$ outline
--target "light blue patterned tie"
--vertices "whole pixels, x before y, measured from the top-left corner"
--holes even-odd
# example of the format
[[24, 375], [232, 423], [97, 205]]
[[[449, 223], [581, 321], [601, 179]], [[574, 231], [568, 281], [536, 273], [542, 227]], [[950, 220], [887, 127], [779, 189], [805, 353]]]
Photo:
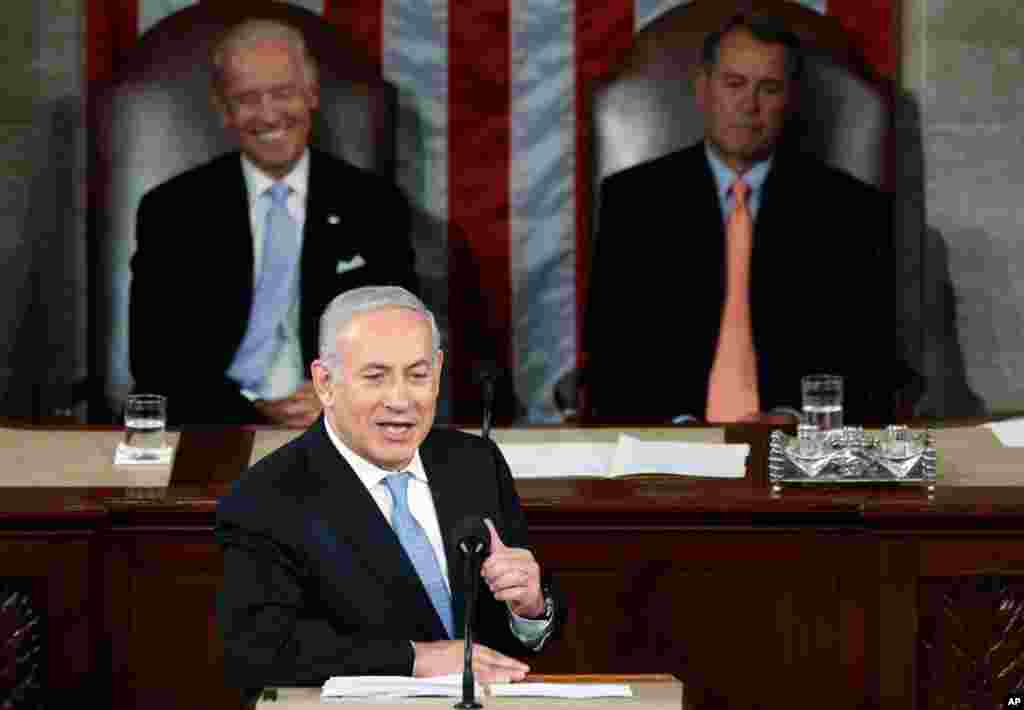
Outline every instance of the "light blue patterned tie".
[[272, 201], [265, 219], [262, 264], [262, 268], [255, 286], [247, 330], [227, 374], [245, 389], [258, 391], [272, 358], [284, 336], [282, 324], [294, 300], [295, 278], [299, 257], [298, 225], [287, 210], [287, 199], [290, 188], [285, 182], [276, 182], [264, 194]]
[[429, 540], [423, 529], [411, 513], [408, 507], [407, 495], [409, 482], [411, 475], [408, 471], [387, 476], [384, 481], [390, 492], [393, 500], [392, 527], [416, 570], [450, 638], [454, 638], [453, 631], [453, 618], [450, 595], [437, 559]]

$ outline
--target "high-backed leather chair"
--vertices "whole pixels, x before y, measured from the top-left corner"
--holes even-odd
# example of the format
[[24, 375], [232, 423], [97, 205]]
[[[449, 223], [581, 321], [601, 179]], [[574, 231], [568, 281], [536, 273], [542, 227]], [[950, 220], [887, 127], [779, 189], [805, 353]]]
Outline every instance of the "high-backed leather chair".
[[[90, 174], [92, 268], [91, 371], [106, 404], [115, 413], [133, 386], [129, 365], [128, 311], [131, 257], [135, 250], [135, 212], [144, 193], [171, 177], [235, 148], [211, 104], [210, 52], [215, 39], [230, 26], [249, 17], [280, 19], [300, 29], [320, 68], [320, 107], [315, 117], [313, 144], [354, 164], [390, 176], [394, 171], [394, 144], [397, 91], [346, 43], [346, 39], [317, 14], [293, 5], [265, 0], [250, 0], [245, 3], [199, 3], [167, 17], [142, 35], [120, 72], [100, 91], [95, 105], [94, 174]], [[188, 339], [187, 332], [174, 337]]]
[[593, 101], [595, 187], [606, 176], [636, 164], [649, 161], [699, 140], [703, 135], [703, 121], [696, 104], [693, 77], [700, 66], [702, 45], [706, 35], [723, 27], [730, 17], [740, 12], [763, 12], [783, 20], [801, 40], [806, 58], [798, 107], [785, 138], [797, 141], [803, 149], [871, 184], [883, 186], [886, 170], [886, 146], [891, 118], [890, 105], [884, 88], [862, 64], [837, 20], [786, 0], [695, 0], [658, 16], [635, 35], [633, 46], [615, 75], [596, 89]]
[[[806, 58], [793, 113], [782, 139], [875, 186], [885, 186], [891, 115], [890, 89], [862, 63], [837, 20], [786, 0], [696, 0], [663, 13], [639, 31], [616, 73], [594, 89], [592, 97], [592, 234], [598, 234], [599, 185], [605, 177], [635, 165], [650, 161], [697, 142], [703, 137], [704, 123], [696, 101], [694, 80], [701, 66], [702, 46], [707, 35], [722, 28], [737, 13], [763, 13], [780, 19], [800, 38]], [[587, 419], [593, 418], [585, 368], [578, 382], [576, 406]], [[572, 402], [571, 392], [563, 398]], [[584, 353], [585, 364], [591, 353]]]

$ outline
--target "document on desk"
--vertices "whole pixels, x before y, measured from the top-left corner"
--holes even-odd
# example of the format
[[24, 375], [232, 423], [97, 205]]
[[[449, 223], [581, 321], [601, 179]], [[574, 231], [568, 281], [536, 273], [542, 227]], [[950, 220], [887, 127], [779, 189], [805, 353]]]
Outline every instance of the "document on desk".
[[646, 474], [659, 474], [727, 478], [742, 478], [745, 474], [745, 465], [750, 445], [702, 443], [665, 440], [652, 441], [621, 433], [615, 443], [603, 442], [497, 443], [515, 478], [566, 478], [587, 477], [610, 478]]
[[749, 444], [714, 444], [668, 441], [648, 441], [624, 434], [620, 434], [610, 471], [611, 476], [625, 476], [643, 474], [664, 474], [727, 478], [742, 478], [745, 474], [745, 463], [749, 453]]
[[[347, 699], [393, 699], [409, 697], [462, 697], [462, 673], [427, 678], [419, 678], [400, 676], [350, 676], [332, 677], [324, 685], [321, 692], [321, 700], [332, 701]], [[486, 694], [491, 696], [571, 698], [578, 699], [612, 697], [633, 697], [631, 686], [624, 684], [594, 683], [561, 683], [522, 682], [491, 684], [485, 688], [476, 683], [476, 695], [482, 697]]]
[[1015, 418], [1013, 419], [989, 423], [984, 425], [991, 430], [1005, 447], [1024, 447], [1024, 418]]
[[498, 445], [510, 468], [514, 478], [573, 477], [606, 477], [616, 449], [616, 444], [609, 442], [545, 442], [543, 443], [499, 443]]
[[614, 697], [633, 698], [632, 688], [626, 684], [592, 683], [562, 683], [520, 682], [514, 683], [491, 684], [488, 688], [490, 696], [501, 697], [539, 697], [580, 699]]
[[[342, 676], [329, 678], [322, 688], [321, 700], [338, 700], [348, 698], [368, 698], [389, 699], [409, 697], [462, 697], [462, 673], [456, 673], [428, 678], [420, 678], [400, 676]], [[482, 696], [484, 691], [478, 682], [475, 693]]]

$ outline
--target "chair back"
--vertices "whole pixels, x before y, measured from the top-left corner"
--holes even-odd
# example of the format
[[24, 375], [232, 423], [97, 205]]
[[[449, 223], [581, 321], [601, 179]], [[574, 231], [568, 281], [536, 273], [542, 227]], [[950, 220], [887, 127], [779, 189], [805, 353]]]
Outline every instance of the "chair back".
[[797, 142], [803, 149], [873, 185], [882, 186], [886, 175], [886, 159], [891, 110], [886, 91], [859, 59], [837, 20], [786, 0], [764, 0], [740, 2], [717, 0], [696, 0], [663, 13], [639, 31], [619, 71], [596, 89], [593, 102], [594, 142], [594, 186], [611, 173], [654, 159], [703, 138], [703, 119], [697, 107], [693, 80], [701, 64], [701, 48], [706, 35], [723, 27], [730, 17], [740, 12], [757, 12], [772, 15], [785, 23], [801, 39], [806, 58], [797, 107], [783, 138]]
[[319, 66], [320, 106], [314, 118], [313, 145], [355, 164], [388, 176], [393, 176], [397, 91], [380, 77], [378, 70], [351, 48], [344, 37], [319, 15], [294, 5], [266, 0], [248, 0], [244, 3], [199, 3], [172, 14], [143, 34], [113, 79], [99, 89], [94, 106], [94, 169], [90, 175], [91, 314], [90, 357], [92, 378], [104, 395], [106, 405], [116, 413], [133, 384], [129, 368], [128, 310], [131, 255], [135, 252], [135, 213], [143, 194], [167, 179], [236, 148], [211, 103], [210, 57], [213, 44], [227, 28], [245, 19], [255, 17], [281, 20], [299, 28]]

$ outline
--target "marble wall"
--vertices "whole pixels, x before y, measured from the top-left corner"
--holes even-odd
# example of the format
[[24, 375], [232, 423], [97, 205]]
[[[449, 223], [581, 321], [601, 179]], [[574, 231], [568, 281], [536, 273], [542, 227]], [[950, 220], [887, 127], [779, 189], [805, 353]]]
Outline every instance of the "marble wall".
[[6, 99], [0, 103], [0, 376], [0, 414], [21, 415], [67, 409], [71, 401], [70, 383], [86, 374], [85, 329], [87, 307], [85, 258], [83, 72], [83, 11], [80, 0], [41, 0], [4, 4], [0, 80]]
[[926, 221], [923, 256], [926, 279], [923, 289], [926, 365], [934, 383], [926, 407], [956, 413], [976, 407], [978, 397], [991, 412], [1024, 410], [1024, 280], [1016, 277], [1024, 268], [1024, 242], [1020, 239], [1024, 217], [1024, 137], [1024, 6], [999, 0], [912, 0], [904, 7], [902, 82], [919, 115], [923, 163], [922, 198]]

